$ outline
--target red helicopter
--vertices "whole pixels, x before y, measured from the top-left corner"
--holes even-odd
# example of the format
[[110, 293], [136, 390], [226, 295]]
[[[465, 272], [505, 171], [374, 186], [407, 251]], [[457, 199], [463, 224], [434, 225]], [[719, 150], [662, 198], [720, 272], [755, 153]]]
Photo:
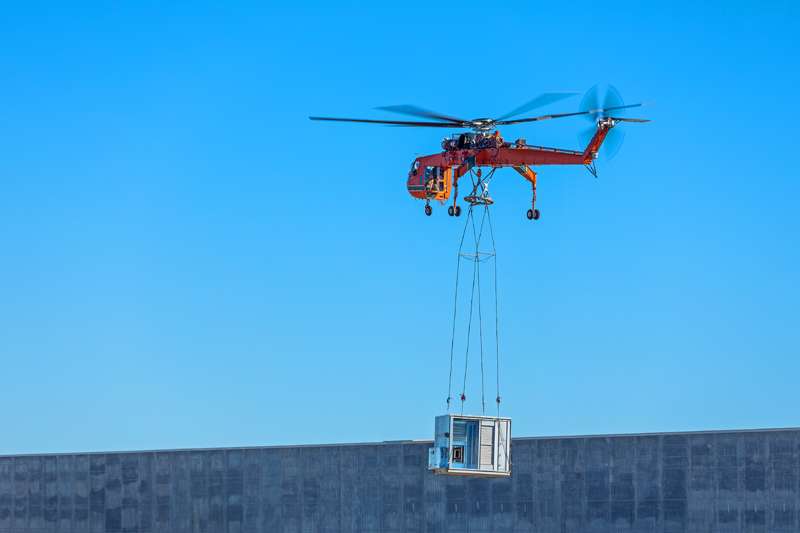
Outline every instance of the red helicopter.
[[[471, 129], [471, 132], [451, 135], [442, 140], [443, 152], [415, 158], [408, 173], [407, 188], [412, 197], [425, 200], [425, 214], [431, 216], [430, 200], [437, 200], [444, 205], [452, 195], [452, 203], [448, 208], [449, 216], [461, 216], [461, 207], [457, 204], [459, 179], [468, 173], [472, 175], [472, 191], [463, 199], [471, 205], [488, 205], [494, 203], [488, 192], [489, 182], [498, 168], [511, 167], [530, 183], [532, 188], [531, 208], [526, 212], [529, 220], [539, 220], [540, 213], [536, 206], [537, 173], [530, 167], [541, 165], [583, 165], [597, 178], [595, 160], [603, 143], [607, 157], [612, 157], [618, 150], [623, 138], [614, 128], [620, 122], [643, 123], [650, 120], [618, 116], [626, 110], [643, 106], [639, 103], [626, 105], [615, 88], [608, 85], [601, 103], [599, 86], [595, 86], [586, 93], [577, 112], [549, 114], [524, 118], [511, 118], [571, 96], [576, 93], [544, 93], [498, 118], [482, 118], [467, 120], [431, 111], [412, 105], [386, 106], [377, 109], [434, 120], [411, 121], [344, 118], [311, 116], [310, 120], [380, 124], [400, 126]], [[496, 126], [543, 121], [582, 115], [594, 124], [581, 134], [586, 148], [580, 151], [529, 145], [522, 138], [506, 143]], [[486, 167], [491, 170], [484, 176], [480, 167]]]

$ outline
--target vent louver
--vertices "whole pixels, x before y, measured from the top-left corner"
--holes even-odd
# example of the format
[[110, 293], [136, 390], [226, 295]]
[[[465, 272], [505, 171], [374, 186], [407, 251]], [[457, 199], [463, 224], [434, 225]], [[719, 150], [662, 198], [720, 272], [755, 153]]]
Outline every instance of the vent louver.
[[466, 423], [457, 421], [453, 425], [453, 440], [462, 441], [466, 440]]

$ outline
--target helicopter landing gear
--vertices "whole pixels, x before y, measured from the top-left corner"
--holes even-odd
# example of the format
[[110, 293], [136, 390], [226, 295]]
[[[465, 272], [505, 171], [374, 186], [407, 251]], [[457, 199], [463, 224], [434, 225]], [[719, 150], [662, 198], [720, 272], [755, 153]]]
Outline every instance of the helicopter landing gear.
[[536, 198], [536, 174], [531, 170], [532, 177], [531, 181], [532, 191], [532, 195], [531, 208], [527, 211], [526, 215], [529, 220], [537, 220], [540, 218], [540, 214], [539, 210], [535, 208]]
[[526, 217], [527, 215], [528, 220], [538, 220], [540, 217], [540, 212], [535, 206], [536, 202], [537, 188], [537, 173], [526, 164], [524, 164], [513, 167], [520, 175], [530, 182], [532, 194], [531, 201], [531, 208], [527, 210]]
[[431, 207], [427, 202], [424, 209], [426, 216], [431, 216], [432, 212], [432, 208]]
[[454, 183], [453, 204], [448, 207], [448, 215], [453, 216], [459, 217], [461, 213], [461, 207], [457, 205], [458, 191], [458, 185], [457, 180]]

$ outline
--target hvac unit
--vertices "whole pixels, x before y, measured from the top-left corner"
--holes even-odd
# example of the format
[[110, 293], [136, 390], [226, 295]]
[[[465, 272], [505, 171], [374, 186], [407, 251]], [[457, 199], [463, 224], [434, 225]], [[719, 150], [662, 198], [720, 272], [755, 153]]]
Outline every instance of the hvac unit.
[[481, 476], [510, 476], [510, 453], [511, 435], [510, 430], [511, 420], [507, 418], [480, 416], [448, 415], [435, 417], [435, 434], [433, 447], [429, 449], [428, 468], [438, 474]]

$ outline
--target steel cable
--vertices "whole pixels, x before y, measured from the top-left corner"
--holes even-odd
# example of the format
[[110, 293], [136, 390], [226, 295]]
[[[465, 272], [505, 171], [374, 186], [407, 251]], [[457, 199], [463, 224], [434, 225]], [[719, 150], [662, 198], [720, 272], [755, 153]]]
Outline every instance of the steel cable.
[[501, 401], [500, 388], [500, 361], [499, 338], [499, 313], [498, 298], [497, 275], [497, 265], [495, 239], [493, 233], [493, 226], [488, 208], [486, 213], [489, 224], [489, 230], [492, 244], [493, 264], [493, 273], [495, 309], [495, 335], [496, 357], [496, 395], [497, 413], [498, 419], [500, 416], [500, 405]]
[[460, 271], [461, 254], [466, 233], [472, 213], [470, 208], [467, 215], [465, 225], [461, 237], [458, 252], [455, 285], [453, 319], [450, 353], [449, 378], [448, 381], [448, 393], [446, 401], [448, 413], [450, 412], [452, 385], [455, 333], [458, 303], [458, 294]]
[[[476, 278], [477, 280], [476, 271], [480, 263], [475, 259], [473, 267], [473, 277], [470, 298], [469, 311], [469, 315], [467, 331], [465, 355], [465, 363], [464, 374], [461, 397], [461, 414], [463, 414], [464, 404], [466, 397], [465, 393], [467, 380], [470, 342], [471, 334], [471, 329], [473, 314], [473, 307]], [[473, 232], [473, 238], [475, 241], [477, 251], [477, 238], [474, 221], [473, 213], [473, 206], [470, 206], [468, 213], [469, 220], [471, 224]]]

